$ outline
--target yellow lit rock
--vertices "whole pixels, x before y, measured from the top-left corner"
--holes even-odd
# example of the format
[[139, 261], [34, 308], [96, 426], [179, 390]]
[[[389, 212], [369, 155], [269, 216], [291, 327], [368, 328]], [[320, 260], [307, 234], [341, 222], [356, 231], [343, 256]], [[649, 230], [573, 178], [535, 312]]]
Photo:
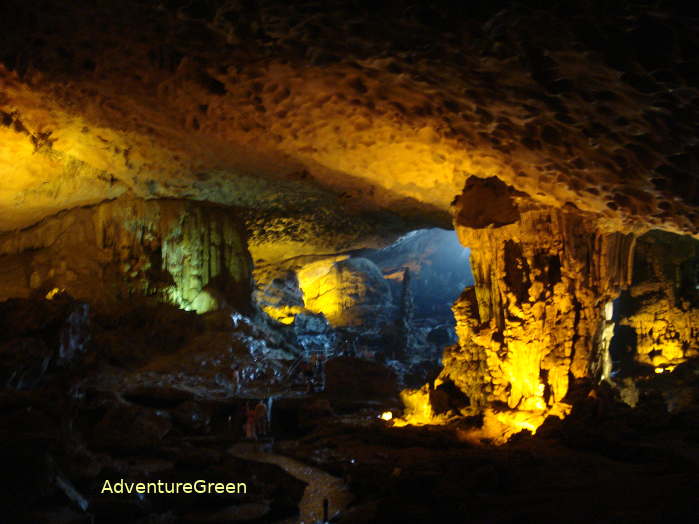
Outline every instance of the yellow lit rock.
[[390, 292], [388, 285], [377, 267], [371, 261], [361, 258], [349, 259], [345, 256], [329, 258], [308, 264], [297, 272], [299, 286], [302, 290], [305, 308], [315, 313], [322, 313], [333, 326], [359, 326], [385, 313], [385, 308], [390, 300]]
[[[499, 435], [524, 429], [534, 432], [549, 414], [564, 416], [566, 411], [562, 402], [568, 390], [569, 375], [578, 378], [589, 376], [592, 362], [596, 357], [594, 343], [605, 316], [604, 307], [630, 281], [630, 261], [633, 236], [601, 233], [594, 217], [536, 205], [498, 180], [472, 177], [455, 205], [455, 226], [462, 244], [470, 247], [475, 286], [465, 290], [453, 306], [459, 344], [445, 349], [443, 357], [443, 369], [437, 381], [450, 379], [469, 399], [472, 413], [492, 411], [487, 433]], [[435, 423], [426, 389], [404, 394], [408, 421]], [[486, 194], [494, 207], [487, 213], [471, 211]]]
[[442, 425], [447, 423], [451, 417], [447, 414], [435, 414], [430, 401], [429, 384], [425, 384], [422, 388], [413, 390], [409, 389], [403, 390], [400, 395], [404, 407], [403, 416], [393, 420], [393, 426], [400, 427], [410, 425]]
[[679, 237], [654, 230], [639, 238], [636, 244], [636, 257], [634, 281], [627, 299], [632, 303], [631, 314], [621, 319], [621, 325], [631, 328], [635, 339], [635, 361], [653, 367], [656, 371], [668, 369], [699, 355], [699, 309], [697, 305], [697, 291], [691, 273], [693, 262], [699, 259], [699, 241], [688, 237]]
[[269, 315], [272, 318], [283, 324], [289, 325], [293, 323], [297, 314], [298, 315], [306, 310], [302, 307], [298, 306], [274, 306], [268, 305], [263, 307], [263, 311]]
[[654, 368], [654, 372], [657, 374], [669, 373], [673, 371], [674, 370], [676, 366], [672, 365], [668, 365], [668, 366]]
[[51, 300], [57, 295], [65, 291], [59, 288], [53, 288], [47, 293], [45, 297], [47, 300]]

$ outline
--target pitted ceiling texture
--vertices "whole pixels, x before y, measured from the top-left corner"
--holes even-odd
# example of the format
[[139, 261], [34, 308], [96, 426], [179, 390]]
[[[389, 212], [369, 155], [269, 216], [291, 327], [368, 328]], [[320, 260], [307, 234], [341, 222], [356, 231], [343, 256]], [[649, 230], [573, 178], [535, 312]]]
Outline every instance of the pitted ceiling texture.
[[[699, 32], [696, 14], [654, 4], [628, 3], [622, 7], [603, 2], [540, 2], [537, 8], [505, 2], [466, 2], [459, 8], [413, 2], [371, 2], [191, 1], [141, 2], [132, 0], [79, 2], [9, 0], [0, 9], [0, 230], [23, 227], [65, 208], [99, 202], [129, 191], [141, 197], [178, 197], [214, 201], [246, 209], [261, 243], [284, 237], [291, 243], [314, 239], [318, 250], [356, 247], [363, 239], [394, 235], [415, 225], [449, 225], [449, 207], [469, 176], [497, 177], [540, 203], [599, 213], [601, 226], [613, 230], [656, 228], [699, 234], [698, 139]], [[302, 224], [295, 239], [286, 229], [293, 221]], [[341, 231], [339, 245], [332, 232]]]

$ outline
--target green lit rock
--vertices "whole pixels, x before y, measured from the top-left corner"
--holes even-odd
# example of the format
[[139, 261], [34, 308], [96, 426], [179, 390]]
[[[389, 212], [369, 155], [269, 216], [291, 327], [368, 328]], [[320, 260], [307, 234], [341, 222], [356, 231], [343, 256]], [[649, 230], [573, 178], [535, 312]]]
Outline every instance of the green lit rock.
[[113, 307], [126, 300], [147, 297], [156, 301], [173, 303], [181, 308], [201, 313], [227, 306], [245, 310], [249, 307], [251, 291], [251, 261], [242, 224], [233, 209], [208, 203], [170, 199], [144, 200], [126, 196], [97, 206], [73, 209], [48, 218], [29, 228], [17, 232], [5, 233], [0, 236], [0, 299], [15, 297], [45, 296], [55, 290], [60, 290], [101, 307]]

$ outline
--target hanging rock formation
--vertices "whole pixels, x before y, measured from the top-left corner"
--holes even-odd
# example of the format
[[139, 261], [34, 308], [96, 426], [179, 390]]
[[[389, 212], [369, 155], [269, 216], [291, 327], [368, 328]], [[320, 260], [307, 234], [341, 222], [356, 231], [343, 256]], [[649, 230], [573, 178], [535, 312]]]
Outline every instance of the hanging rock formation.
[[131, 297], [150, 296], [185, 308], [202, 312], [226, 305], [245, 310], [249, 305], [251, 289], [251, 263], [242, 226], [231, 209], [199, 202], [176, 200], [144, 200], [127, 197], [122, 198], [92, 207], [78, 208], [50, 217], [27, 229], [0, 235], [0, 292], [2, 298], [40, 296], [59, 290], [96, 305], [113, 306]]

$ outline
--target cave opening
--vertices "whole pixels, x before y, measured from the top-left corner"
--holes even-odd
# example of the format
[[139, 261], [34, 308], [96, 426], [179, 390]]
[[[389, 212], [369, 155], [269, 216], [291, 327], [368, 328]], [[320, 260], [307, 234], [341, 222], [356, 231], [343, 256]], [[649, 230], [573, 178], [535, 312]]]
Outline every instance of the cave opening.
[[432, 228], [410, 231], [386, 247], [361, 249], [337, 255], [302, 257], [258, 270], [258, 290], [255, 296], [258, 306], [278, 322], [292, 328], [300, 345], [310, 360], [319, 354], [325, 361], [332, 356], [363, 359], [387, 365], [394, 370], [402, 387], [418, 387], [437, 375], [444, 347], [456, 343], [455, 322], [451, 307], [461, 292], [474, 283], [469, 261], [470, 250], [462, 246], [453, 230]]

